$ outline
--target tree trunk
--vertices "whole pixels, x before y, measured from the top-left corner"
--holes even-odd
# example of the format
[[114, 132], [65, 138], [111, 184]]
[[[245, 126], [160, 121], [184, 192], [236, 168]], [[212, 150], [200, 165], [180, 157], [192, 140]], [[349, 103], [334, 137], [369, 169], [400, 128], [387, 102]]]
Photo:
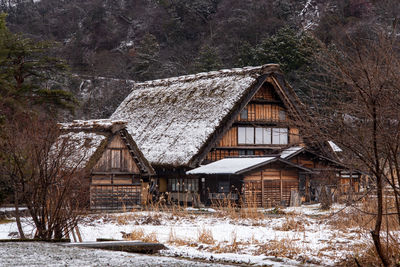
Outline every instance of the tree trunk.
[[17, 190], [15, 190], [14, 197], [15, 214], [16, 222], [19, 234], [21, 239], [25, 239], [26, 238], [23, 231], [20, 218], [19, 207], [19, 203]]
[[377, 201], [378, 207], [376, 220], [374, 229], [371, 233], [372, 237], [377, 253], [381, 260], [383, 265], [386, 266], [384, 267], [389, 266], [389, 262], [383, 250], [380, 238], [380, 234], [382, 222], [383, 214], [383, 194], [382, 181], [382, 177], [378, 174], [376, 178], [377, 180]]

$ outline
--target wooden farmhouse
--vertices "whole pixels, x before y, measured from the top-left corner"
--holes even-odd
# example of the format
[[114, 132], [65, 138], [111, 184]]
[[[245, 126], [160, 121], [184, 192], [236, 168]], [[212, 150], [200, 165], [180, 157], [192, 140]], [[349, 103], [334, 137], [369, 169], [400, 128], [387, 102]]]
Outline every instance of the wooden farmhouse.
[[[303, 200], [308, 201], [316, 199], [318, 194], [317, 184], [338, 185], [343, 177], [345, 169], [339, 162], [309, 150], [296, 123], [302, 119], [303, 106], [292, 88], [287, 84], [277, 64], [270, 64], [261, 66], [224, 70], [139, 83], [135, 85], [132, 91], [112, 115], [110, 119], [127, 121], [127, 129], [157, 173], [158, 192], [167, 194], [169, 198], [178, 202], [195, 202], [198, 195], [203, 203], [208, 204], [226, 197], [238, 202], [241, 197], [246, 203], [250, 203], [250, 195], [254, 196], [252, 202], [260, 206], [288, 204], [292, 190], [302, 193]], [[352, 180], [358, 182], [359, 176], [350, 175]]]
[[71, 167], [84, 168], [88, 177], [82, 178], [88, 180], [90, 188], [90, 208], [93, 210], [115, 210], [128, 209], [136, 206], [146, 201], [147, 197], [149, 178], [155, 174], [153, 169], [138, 148], [136, 144], [126, 129], [126, 123], [121, 121], [101, 120], [91, 120], [87, 121], [75, 121], [71, 123], [60, 123], [61, 133], [58, 143], [67, 143], [73, 150], [75, 154], [66, 161], [67, 165], [74, 165]]

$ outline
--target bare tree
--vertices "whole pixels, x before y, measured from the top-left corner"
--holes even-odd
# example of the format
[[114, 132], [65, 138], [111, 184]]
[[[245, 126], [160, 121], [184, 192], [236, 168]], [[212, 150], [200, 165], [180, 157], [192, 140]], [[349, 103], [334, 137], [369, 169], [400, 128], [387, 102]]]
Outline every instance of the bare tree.
[[17, 122], [6, 127], [0, 149], [1, 161], [0, 168], [2, 175], [7, 177], [14, 191], [15, 208], [18, 228], [21, 238], [25, 237], [19, 217], [19, 205], [26, 205], [36, 229], [35, 237], [42, 239], [60, 239], [68, 235], [69, 231], [76, 225], [85, 206], [88, 202], [83, 198], [89, 194], [83, 193], [89, 188], [85, 183], [85, 170], [79, 166], [84, 157], [77, 157], [76, 149], [69, 140], [56, 141], [59, 135], [57, 125], [53, 122], [42, 120], [38, 118], [20, 118]]
[[321, 141], [332, 140], [344, 150], [346, 157], [342, 160], [353, 169], [361, 169], [367, 171], [372, 177], [377, 204], [376, 216], [374, 229], [370, 231], [378, 255], [384, 266], [391, 266], [390, 258], [381, 243], [381, 230], [384, 213], [383, 202], [385, 185], [388, 181], [394, 190], [397, 207], [397, 213], [399, 217], [399, 170], [400, 160], [399, 156], [400, 140], [400, 64], [399, 41], [394, 34], [387, 33], [387, 29], [377, 29], [377, 30], [351, 37], [342, 42], [330, 47], [323, 47], [318, 60], [318, 72], [313, 76], [312, 87], [309, 97], [310, 103], [309, 109], [310, 119], [304, 126], [310, 141]]

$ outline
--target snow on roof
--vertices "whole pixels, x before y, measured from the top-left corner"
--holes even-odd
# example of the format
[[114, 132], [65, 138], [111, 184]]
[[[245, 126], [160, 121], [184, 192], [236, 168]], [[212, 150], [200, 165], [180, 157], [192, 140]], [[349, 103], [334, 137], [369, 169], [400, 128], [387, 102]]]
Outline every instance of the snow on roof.
[[98, 119], [94, 120], [74, 120], [73, 122], [65, 123], [59, 123], [60, 129], [63, 130], [101, 130], [99, 129], [106, 130], [111, 130], [113, 126], [119, 126], [124, 127], [126, 124], [126, 122], [121, 120], [101, 119]]
[[276, 159], [276, 157], [253, 157], [249, 158], [226, 158], [200, 167], [189, 171], [186, 173], [190, 175], [195, 174], [237, 174], [242, 171], [256, 166], [264, 164], [272, 160]]
[[293, 155], [300, 151], [300, 150], [304, 150], [304, 147], [298, 146], [293, 146], [295, 147], [291, 147], [286, 149], [282, 151], [280, 157], [284, 159], [288, 159], [289, 158]]
[[57, 140], [53, 146], [52, 150], [54, 154], [54, 158], [63, 162], [63, 166], [67, 168], [84, 168], [97, 149], [98, 149], [101, 143], [106, 137], [105, 135], [99, 133], [89, 132], [79, 131], [81, 132], [71, 132], [60, 135]]
[[342, 149], [332, 141], [328, 141], [328, 143], [334, 152], [342, 152]]
[[53, 147], [54, 158], [63, 161], [63, 166], [67, 168], [84, 168], [90, 159], [100, 146], [103, 140], [109, 136], [114, 132], [123, 128], [126, 126], [126, 122], [120, 120], [100, 119], [95, 120], [74, 120], [73, 122], [65, 123], [60, 123], [58, 124], [62, 133], [58, 138]]
[[134, 88], [127, 98], [123, 101], [111, 117], [111, 119], [121, 119], [127, 121], [127, 129], [145, 156], [152, 164], [169, 165], [188, 165], [190, 161], [199, 151], [202, 146], [233, 108], [238, 101], [244, 96], [257, 81], [257, 77], [268, 72], [278, 71], [278, 65], [270, 64], [257, 67], [250, 67], [238, 69], [224, 70], [152, 81], [135, 84]]

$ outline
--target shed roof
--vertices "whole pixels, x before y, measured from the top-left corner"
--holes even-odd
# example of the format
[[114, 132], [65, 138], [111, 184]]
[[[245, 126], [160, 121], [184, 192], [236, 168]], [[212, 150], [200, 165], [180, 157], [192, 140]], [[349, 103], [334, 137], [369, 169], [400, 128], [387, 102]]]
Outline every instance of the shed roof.
[[267, 157], [248, 157], [226, 158], [222, 159], [186, 172], [186, 174], [192, 175], [201, 174], [209, 175], [214, 174], [228, 174], [235, 175], [245, 173], [251, 171], [255, 169], [269, 164], [273, 162], [281, 162], [288, 165], [301, 169], [305, 171], [312, 172], [306, 168], [285, 160], [279, 157], [273, 156], [269, 156]]
[[127, 129], [137, 143], [142, 152], [151, 163], [156, 165], [187, 166], [194, 166], [201, 161], [194, 158], [204, 155], [205, 148], [216, 132], [221, 133], [220, 126], [227, 122], [233, 110], [244, 102], [250, 93], [255, 93], [254, 87], [263, 85], [260, 81], [262, 75], [265, 82], [267, 75], [281, 74], [278, 64], [269, 64], [257, 67], [249, 67], [218, 71], [158, 80], [135, 84], [133, 90], [112, 115], [110, 119], [121, 119], [127, 121]]
[[300, 152], [305, 150], [305, 148], [300, 146], [293, 146], [295, 147], [290, 147], [282, 151], [280, 157], [284, 159], [289, 159], [296, 155], [300, 153]]

